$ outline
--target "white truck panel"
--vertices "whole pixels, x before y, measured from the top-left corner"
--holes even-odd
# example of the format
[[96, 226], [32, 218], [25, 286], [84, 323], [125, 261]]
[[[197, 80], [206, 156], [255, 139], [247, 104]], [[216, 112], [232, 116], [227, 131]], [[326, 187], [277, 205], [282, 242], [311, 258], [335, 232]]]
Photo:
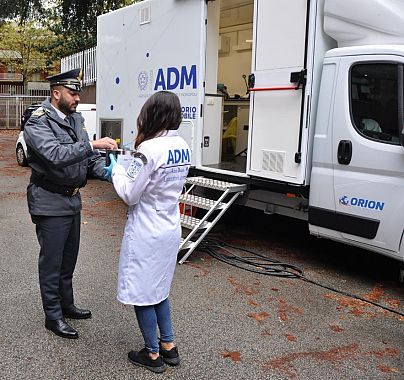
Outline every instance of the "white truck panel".
[[254, 176], [294, 183], [304, 183], [304, 165], [295, 162], [295, 155], [299, 148], [300, 123], [302, 108], [302, 90], [270, 90], [271, 88], [293, 86], [289, 79], [292, 72], [300, 72], [305, 66], [306, 37], [307, 29], [307, 2], [303, 0], [295, 1], [292, 7], [286, 2], [255, 0], [255, 28], [254, 33], [256, 37], [253, 54], [253, 65], [252, 70], [255, 76], [255, 87], [258, 91], [252, 93], [252, 103], [250, 119], [250, 129], [247, 173]]
[[[183, 112], [183, 118], [185, 122], [181, 129], [193, 126], [197, 131], [200, 118], [200, 106], [202, 98], [202, 85], [204, 78], [204, 53], [201, 48], [204, 37], [204, 18], [205, 6], [204, 2], [166, 0], [162, 1], [149, 0], [126, 7], [98, 18], [98, 58], [97, 105], [98, 119], [123, 119], [122, 145], [131, 147], [137, 132], [136, 125], [136, 118], [146, 99], [156, 91], [167, 90], [174, 92], [179, 96]], [[185, 137], [197, 135], [193, 132], [185, 131]]]
[[205, 98], [204, 109], [204, 139], [209, 139], [203, 142], [204, 146], [202, 153], [202, 165], [213, 165], [219, 163], [221, 154], [221, 137], [222, 133], [217, 124], [221, 118], [223, 107], [223, 101], [222, 97], [208, 96]]
[[[283, 181], [301, 182], [299, 174], [299, 165], [294, 162], [294, 156], [298, 148], [301, 110], [301, 90], [289, 90], [285, 91], [261, 91], [254, 94], [254, 104], [252, 112], [252, 140], [249, 155], [250, 155], [249, 174], [264, 177], [276, 179]], [[281, 85], [290, 85], [289, 80], [291, 69], [262, 71], [256, 74], [256, 87], [267, 87], [269, 82], [272, 86]], [[302, 70], [296, 67], [294, 71]]]
[[[313, 156], [311, 172], [310, 206], [333, 210], [335, 209], [333, 165], [332, 130], [333, 125], [332, 121], [335, 86], [337, 79], [337, 64], [325, 61], [322, 74], [322, 80], [329, 84], [326, 86], [322, 86], [320, 91], [318, 109], [322, 111], [318, 113], [316, 124], [316, 130], [313, 145]], [[310, 226], [310, 230], [313, 231], [313, 226]]]
[[290, 2], [267, 0], [256, 0], [257, 13], [256, 28], [256, 43], [258, 47], [255, 57], [255, 71], [300, 67], [302, 67], [305, 53], [306, 17], [307, 0], [295, 0], [292, 5]]
[[348, 1], [334, 0], [326, 0], [324, 10], [324, 28], [325, 32], [337, 41], [339, 47], [382, 44], [404, 44], [404, 2], [401, 0], [352, 0]]

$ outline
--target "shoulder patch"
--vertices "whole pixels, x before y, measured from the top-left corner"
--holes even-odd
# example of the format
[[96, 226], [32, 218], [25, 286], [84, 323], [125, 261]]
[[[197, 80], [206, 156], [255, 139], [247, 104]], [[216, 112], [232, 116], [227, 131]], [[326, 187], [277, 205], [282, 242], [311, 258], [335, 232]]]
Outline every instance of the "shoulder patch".
[[137, 176], [144, 166], [145, 164], [141, 158], [142, 157], [135, 157], [135, 154], [126, 172], [127, 176], [133, 179]]
[[44, 115], [46, 112], [44, 108], [42, 107], [40, 107], [32, 113], [33, 116], [37, 116], [38, 117]]

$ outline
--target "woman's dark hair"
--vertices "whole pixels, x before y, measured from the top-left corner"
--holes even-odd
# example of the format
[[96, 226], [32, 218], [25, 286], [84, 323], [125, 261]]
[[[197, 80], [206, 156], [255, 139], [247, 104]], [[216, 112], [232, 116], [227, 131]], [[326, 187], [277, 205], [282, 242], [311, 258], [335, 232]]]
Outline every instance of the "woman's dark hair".
[[146, 101], [141, 110], [137, 119], [138, 134], [135, 141], [135, 148], [137, 148], [142, 142], [155, 137], [162, 131], [167, 130], [178, 130], [182, 120], [180, 100], [177, 95], [168, 91], [161, 91], [154, 94]]

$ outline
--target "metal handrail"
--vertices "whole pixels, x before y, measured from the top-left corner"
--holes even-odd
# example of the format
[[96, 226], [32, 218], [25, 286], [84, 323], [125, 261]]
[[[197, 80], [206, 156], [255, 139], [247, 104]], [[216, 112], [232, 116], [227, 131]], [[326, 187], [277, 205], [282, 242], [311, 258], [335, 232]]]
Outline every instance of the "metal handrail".
[[252, 88], [248, 89], [248, 92], [269, 91], [288, 90], [297, 90], [301, 88], [297, 86], [275, 86], [273, 87], [256, 88]]

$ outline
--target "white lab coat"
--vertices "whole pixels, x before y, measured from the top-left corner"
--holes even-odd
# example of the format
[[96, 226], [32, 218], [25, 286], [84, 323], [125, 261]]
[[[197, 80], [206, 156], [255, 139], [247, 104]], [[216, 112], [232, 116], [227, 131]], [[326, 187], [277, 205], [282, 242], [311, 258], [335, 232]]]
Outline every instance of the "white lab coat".
[[175, 268], [181, 233], [180, 217], [178, 202], [190, 165], [190, 149], [186, 142], [179, 136], [177, 131], [165, 131], [163, 135], [144, 142], [140, 144], [131, 164], [126, 171], [122, 165], [115, 165], [112, 172], [112, 179], [116, 192], [129, 207], [128, 216], [121, 248], [119, 264], [117, 300], [125, 304], [142, 306], [157, 304], [168, 297]]

